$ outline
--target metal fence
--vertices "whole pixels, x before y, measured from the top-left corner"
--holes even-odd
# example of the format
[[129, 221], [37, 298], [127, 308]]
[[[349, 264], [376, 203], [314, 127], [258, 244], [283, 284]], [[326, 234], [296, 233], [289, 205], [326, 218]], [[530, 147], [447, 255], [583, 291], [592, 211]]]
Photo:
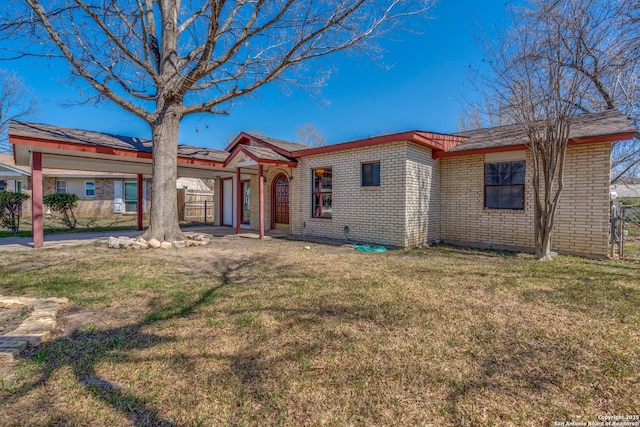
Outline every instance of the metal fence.
[[613, 210], [612, 221], [612, 255], [617, 255], [621, 258], [640, 260], [640, 205], [634, 205], [632, 206], [622, 206]]
[[183, 221], [188, 221], [208, 223], [212, 223], [214, 220], [214, 194], [211, 192], [203, 192], [178, 190], [178, 203], [179, 219]]

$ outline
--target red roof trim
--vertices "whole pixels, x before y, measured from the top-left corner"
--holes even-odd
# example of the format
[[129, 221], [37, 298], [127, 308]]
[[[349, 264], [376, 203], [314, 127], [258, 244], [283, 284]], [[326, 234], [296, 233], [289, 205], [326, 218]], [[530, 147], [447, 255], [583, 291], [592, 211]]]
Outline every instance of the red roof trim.
[[436, 150], [443, 150], [452, 148], [468, 138], [458, 136], [415, 131], [405, 132], [385, 135], [336, 144], [302, 150], [292, 153], [292, 156], [299, 157], [326, 153], [372, 146], [377, 145], [394, 142], [409, 141]]
[[27, 145], [36, 147], [74, 151], [94, 153], [100, 154], [115, 155], [126, 157], [144, 158], [151, 159], [151, 153], [141, 152], [133, 150], [119, 149], [101, 146], [95, 146], [79, 143], [63, 142], [52, 140], [37, 138], [33, 138], [18, 136], [10, 136], [9, 139], [10, 143], [16, 145]]
[[501, 152], [518, 151], [524, 150], [528, 149], [528, 146], [524, 144], [519, 144], [517, 145], [512, 145], [501, 147], [497, 147], [485, 148], [462, 151], [447, 152], [441, 151], [435, 152], [435, 150], [432, 154], [432, 158], [436, 159], [439, 158], [457, 157], [462, 156], [482, 154]]
[[[476, 149], [463, 151], [445, 152], [440, 151], [438, 152], [434, 151], [431, 156], [434, 158], [442, 158], [463, 156], [503, 152], [525, 150], [529, 148], [526, 144], [520, 144], [516, 145], [513, 145], [501, 147], [495, 147]], [[636, 134], [632, 132], [626, 133], [605, 135], [570, 139], [567, 145], [572, 146], [599, 143], [611, 143], [631, 139]]]
[[245, 132], [240, 132], [234, 139], [224, 150], [229, 152], [238, 145], [241, 144], [246, 144], [249, 140], [253, 139], [251, 135], [250, 135]]
[[[134, 150], [120, 149], [109, 147], [88, 145], [79, 143], [63, 142], [52, 140], [37, 138], [31, 138], [19, 136], [9, 136], [9, 143], [16, 145], [25, 145], [44, 148], [100, 154], [111, 155], [123, 157], [145, 159], [151, 159], [153, 154], [146, 152], [142, 152]], [[178, 156], [177, 163], [193, 165], [217, 167], [223, 166], [225, 162], [220, 162], [209, 160], [189, 158], [182, 156]], [[15, 157], [15, 149], [14, 151], [14, 159]]]
[[255, 136], [248, 134], [245, 132], [241, 132], [231, 143], [224, 151], [229, 151], [233, 149], [237, 146], [245, 145], [252, 141], [256, 142], [267, 147], [280, 154], [287, 157], [296, 157], [296, 152], [291, 152], [283, 149], [274, 145]]
[[241, 145], [237, 149], [232, 152], [225, 162], [224, 166], [227, 167], [234, 158], [241, 152], [246, 155], [253, 160], [258, 164], [273, 166], [284, 167], [290, 167], [294, 168], [297, 167], [297, 162], [288, 162], [279, 160], [265, 159], [261, 159], [256, 156], [248, 150]]

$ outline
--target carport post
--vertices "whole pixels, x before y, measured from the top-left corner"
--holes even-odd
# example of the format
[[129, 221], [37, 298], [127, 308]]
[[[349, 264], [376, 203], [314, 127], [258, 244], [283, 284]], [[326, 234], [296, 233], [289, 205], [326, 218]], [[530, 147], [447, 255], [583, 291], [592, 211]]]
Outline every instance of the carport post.
[[32, 172], [31, 176], [32, 180], [32, 226], [33, 242], [34, 248], [43, 248], [43, 189], [42, 166], [42, 152], [32, 152], [32, 159], [31, 164]]
[[241, 171], [240, 167], [236, 167], [236, 187], [237, 191], [236, 198], [236, 234], [240, 234], [241, 217], [242, 195], [242, 190], [240, 181], [241, 179]]
[[146, 201], [143, 198], [143, 175], [138, 173], [137, 178], [137, 230], [143, 230], [143, 205]]
[[264, 174], [263, 165], [261, 163], [258, 167], [259, 171], [259, 176], [258, 180], [259, 184], [258, 189], [259, 187], [259, 233], [260, 239], [264, 239]]

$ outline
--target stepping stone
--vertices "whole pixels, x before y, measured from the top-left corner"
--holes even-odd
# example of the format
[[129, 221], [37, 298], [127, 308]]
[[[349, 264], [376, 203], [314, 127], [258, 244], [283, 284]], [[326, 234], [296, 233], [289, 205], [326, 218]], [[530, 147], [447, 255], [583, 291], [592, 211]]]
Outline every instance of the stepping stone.
[[0, 339], [0, 351], [3, 351], [9, 349], [17, 349], [20, 351], [24, 350], [27, 346], [27, 341], [23, 340], [3, 340], [1, 336]]
[[13, 338], [17, 340], [23, 340], [27, 342], [29, 346], [34, 347], [39, 345], [43, 341], [48, 340], [51, 335], [51, 332], [47, 331], [36, 332], [32, 333], [27, 333], [25, 334], [14, 331], [3, 336], [2, 338]]

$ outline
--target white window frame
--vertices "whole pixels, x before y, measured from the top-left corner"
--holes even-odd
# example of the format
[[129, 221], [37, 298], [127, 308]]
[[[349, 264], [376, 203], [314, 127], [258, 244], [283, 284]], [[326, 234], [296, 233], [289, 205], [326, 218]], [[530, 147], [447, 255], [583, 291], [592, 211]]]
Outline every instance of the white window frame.
[[[85, 197], [88, 198], [95, 198], [95, 181], [91, 180], [92, 181], [85, 181]], [[94, 194], [88, 194], [89, 189], [87, 187], [88, 184], [92, 184], [93, 188], [91, 189], [93, 193]]]
[[[56, 180], [56, 193], [67, 193], [68, 191], [68, 182], [65, 180]], [[60, 191], [61, 189], [60, 184], [61, 184], [64, 183], [63, 190], [64, 191]]]

